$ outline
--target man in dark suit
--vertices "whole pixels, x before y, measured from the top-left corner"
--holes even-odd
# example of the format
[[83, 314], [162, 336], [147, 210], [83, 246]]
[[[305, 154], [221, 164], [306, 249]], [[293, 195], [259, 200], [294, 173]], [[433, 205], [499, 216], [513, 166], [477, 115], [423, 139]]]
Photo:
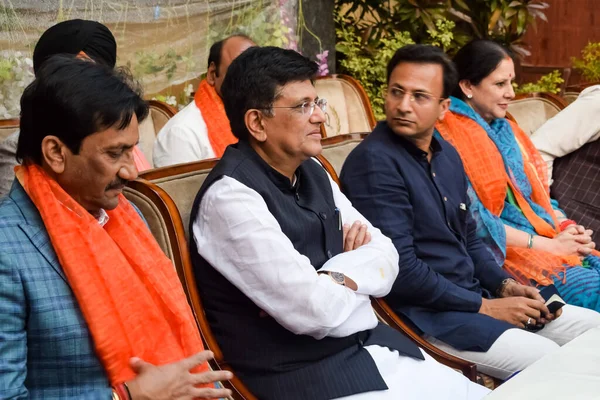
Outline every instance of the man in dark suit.
[[[452, 63], [442, 51], [432, 46], [412, 45], [398, 50], [388, 65], [388, 88], [385, 106], [386, 118], [349, 156], [344, 165], [341, 175], [343, 189], [355, 207], [387, 236], [391, 238], [399, 254], [399, 274], [387, 300], [394, 310], [410, 320], [430, 341], [448, 352], [478, 364], [482, 372], [504, 379], [587, 330], [600, 324], [600, 314], [577, 307], [565, 306], [563, 316], [557, 320], [561, 310], [554, 315], [550, 313], [537, 289], [521, 285], [512, 280], [493, 259], [477, 236], [476, 227], [470, 214], [465, 172], [458, 154], [452, 146], [435, 133], [435, 123], [447, 112], [450, 102], [449, 95], [456, 83], [456, 72]], [[543, 327], [538, 334], [516, 328], [531, 328]]]

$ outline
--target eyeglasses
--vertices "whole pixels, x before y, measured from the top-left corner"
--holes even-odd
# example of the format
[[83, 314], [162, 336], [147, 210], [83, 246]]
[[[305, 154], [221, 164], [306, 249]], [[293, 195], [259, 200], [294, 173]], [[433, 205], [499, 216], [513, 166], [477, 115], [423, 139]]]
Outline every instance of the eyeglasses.
[[406, 91], [403, 89], [397, 87], [389, 88], [389, 92], [394, 99], [399, 100], [403, 100], [406, 94], [410, 95], [409, 96], [409, 100], [415, 103], [420, 106], [424, 106], [429, 104], [435, 100], [444, 100], [445, 98], [440, 97], [436, 97], [430, 94], [423, 92], [418, 91], [414, 92]]
[[314, 113], [315, 107], [319, 107], [325, 114], [327, 107], [327, 100], [323, 98], [319, 98], [314, 101], [308, 102], [303, 102], [302, 104], [295, 106], [277, 106], [279, 107], [274, 106], [262, 109], [290, 109], [301, 110], [302, 114], [306, 116], [307, 115], [310, 117]]

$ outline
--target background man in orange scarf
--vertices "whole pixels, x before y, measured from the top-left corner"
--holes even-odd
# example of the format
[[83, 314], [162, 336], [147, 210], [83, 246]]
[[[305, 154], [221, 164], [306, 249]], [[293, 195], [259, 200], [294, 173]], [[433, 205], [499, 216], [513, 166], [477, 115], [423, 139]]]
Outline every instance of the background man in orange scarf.
[[158, 167], [212, 158], [220, 158], [229, 144], [237, 143], [237, 139], [232, 133], [221, 98], [220, 88], [229, 66], [233, 60], [248, 48], [256, 45], [248, 36], [237, 34], [228, 37], [212, 45], [209, 52], [208, 67], [206, 79], [201, 81], [195, 94], [194, 101], [179, 112], [162, 128], [157, 137], [154, 147], [153, 156], [154, 166]]
[[[115, 38], [109, 29], [101, 23], [89, 20], [74, 19], [61, 22], [47, 29], [41, 36], [35, 47], [33, 54], [33, 70], [36, 75], [43, 62], [53, 55], [60, 54], [70, 54], [115, 68], [117, 53], [117, 46]], [[18, 130], [0, 142], [0, 197], [5, 196], [10, 190], [14, 177], [14, 168], [17, 164], [16, 153], [19, 136]], [[151, 167], [140, 148], [136, 146], [134, 154], [138, 171], [143, 171]]]
[[206, 372], [211, 352], [205, 352], [192, 313], [171, 262], [162, 252], [137, 211], [121, 194], [126, 182], [137, 177], [132, 151], [139, 138], [138, 123], [148, 115], [148, 107], [138, 91], [130, 87], [131, 78], [106, 66], [68, 56], [53, 56], [43, 64], [34, 81], [25, 91], [21, 100], [22, 114], [17, 156], [24, 164], [15, 168], [16, 178], [9, 194], [0, 204], [0, 398], [110, 398], [123, 400], [216, 398], [229, 395], [229, 391], [215, 388], [214, 381], [232, 377], [229, 372]]

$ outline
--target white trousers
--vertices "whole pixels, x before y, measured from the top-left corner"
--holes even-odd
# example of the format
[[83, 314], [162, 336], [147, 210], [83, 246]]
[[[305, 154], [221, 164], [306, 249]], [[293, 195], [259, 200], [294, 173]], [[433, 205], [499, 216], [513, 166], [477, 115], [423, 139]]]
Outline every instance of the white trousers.
[[477, 364], [478, 371], [503, 380], [524, 369], [545, 355], [555, 350], [590, 329], [600, 326], [600, 313], [592, 310], [570, 305], [565, 305], [561, 316], [548, 324], [542, 329], [535, 333], [520, 329], [510, 329], [503, 333], [494, 343], [487, 352], [463, 351], [458, 350], [445, 343], [430, 336], [425, 337], [429, 342], [448, 353]]
[[421, 400], [425, 399], [448, 400], [479, 400], [488, 394], [490, 390], [469, 380], [460, 373], [439, 363], [424, 352], [425, 360], [418, 360], [404, 356], [400, 356], [397, 351], [375, 345], [364, 347], [374, 359], [380, 373], [388, 387], [388, 390], [368, 392], [339, 398], [336, 400]]

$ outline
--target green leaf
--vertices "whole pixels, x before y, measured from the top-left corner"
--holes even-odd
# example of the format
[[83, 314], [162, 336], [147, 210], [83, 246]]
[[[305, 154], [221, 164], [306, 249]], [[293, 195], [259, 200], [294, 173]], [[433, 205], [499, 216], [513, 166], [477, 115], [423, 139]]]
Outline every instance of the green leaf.
[[526, 28], [527, 17], [527, 13], [525, 9], [521, 9], [518, 13], [517, 26], [517, 34], [523, 34]]
[[513, 1], [507, 6], [510, 7], [516, 7], [521, 6], [524, 4], [520, 1]]
[[502, 12], [501, 8], [497, 8], [492, 15], [489, 22], [488, 26], [488, 30], [489, 32], [493, 31], [500, 17]]
[[470, 11], [470, 9], [466, 3], [462, 0], [455, 0], [456, 4], [464, 10], [469, 11]]

